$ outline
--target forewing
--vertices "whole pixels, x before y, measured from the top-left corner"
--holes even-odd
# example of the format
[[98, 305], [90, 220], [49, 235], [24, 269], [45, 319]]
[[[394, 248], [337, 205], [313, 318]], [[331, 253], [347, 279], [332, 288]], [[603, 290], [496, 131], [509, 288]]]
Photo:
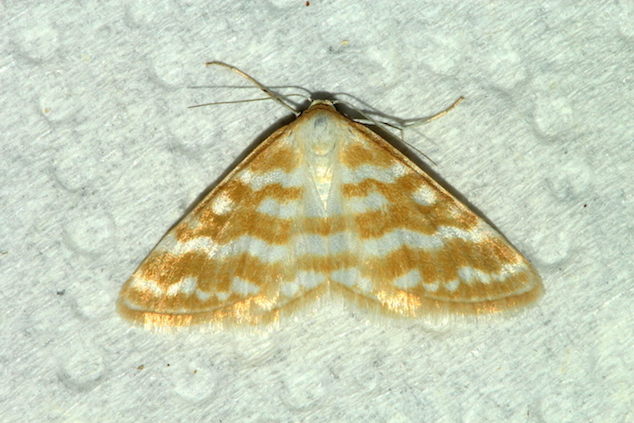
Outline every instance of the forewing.
[[356, 252], [354, 261], [334, 275], [333, 279], [355, 293], [367, 304], [379, 303], [382, 309], [401, 315], [416, 315], [437, 313], [478, 314], [496, 312], [528, 304], [540, 296], [542, 291], [541, 279], [531, 264], [499, 233], [449, 193], [396, 149], [365, 127], [352, 123], [356, 128], [341, 147], [340, 155], [343, 203], [351, 237], [351, 251]]
[[249, 324], [275, 320], [282, 309], [326, 281], [324, 276], [301, 267], [306, 248], [310, 247], [303, 238], [300, 218], [306, 211], [306, 177], [302, 160], [286, 127], [269, 137], [196, 206], [194, 210], [169, 232], [143, 262], [123, 287], [119, 298], [118, 309], [123, 316], [146, 327], [179, 326], [205, 323], [230, 322]]

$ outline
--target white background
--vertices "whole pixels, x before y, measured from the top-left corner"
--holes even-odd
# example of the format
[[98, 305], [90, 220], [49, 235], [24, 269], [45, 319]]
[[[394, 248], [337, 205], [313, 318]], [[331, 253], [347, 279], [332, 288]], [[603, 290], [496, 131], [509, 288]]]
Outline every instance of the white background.
[[[2, 2], [1, 15], [0, 116], [0, 421], [67, 422], [517, 422], [634, 422], [634, 329], [633, 312], [634, 206], [634, 3], [583, 1], [309, 1], [147, 1]], [[249, 84], [226, 69], [204, 67], [210, 59], [234, 64], [269, 86], [298, 86], [313, 91], [350, 94], [390, 116], [410, 118], [434, 115], [462, 95], [467, 99], [446, 117], [405, 133], [405, 139], [436, 162], [430, 168], [493, 222], [535, 265], [543, 277], [547, 294], [536, 306], [515, 317], [452, 324], [378, 319], [328, 299], [269, 329], [154, 333], [130, 327], [113, 309], [121, 285], [160, 238], [206, 190], [289, 113], [271, 101], [189, 109], [192, 104], [260, 96], [256, 90], [209, 87]]]

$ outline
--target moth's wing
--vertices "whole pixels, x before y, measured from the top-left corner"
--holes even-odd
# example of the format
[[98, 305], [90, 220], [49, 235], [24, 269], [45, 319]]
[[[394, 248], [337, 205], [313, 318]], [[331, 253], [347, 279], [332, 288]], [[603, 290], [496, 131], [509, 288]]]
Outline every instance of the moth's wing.
[[414, 315], [440, 313], [469, 314], [490, 313], [510, 309], [527, 304], [537, 299], [542, 293], [541, 278], [530, 262], [498, 232], [454, 197], [394, 147], [362, 125], [351, 123], [356, 129], [352, 131], [340, 148], [341, 201], [351, 239], [349, 243], [353, 259], [336, 271], [332, 278], [345, 291], [354, 292], [358, 300], [368, 305], [381, 304], [380, 309], [401, 315]]
[[250, 324], [275, 320], [282, 309], [298, 303], [298, 299], [309, 299], [308, 291], [317, 292], [326, 277], [301, 266], [307, 248], [320, 248], [318, 244], [309, 246], [302, 234], [301, 218], [311, 204], [306, 183], [305, 166], [288, 128], [284, 127], [272, 135], [259, 146], [204, 198], [202, 202], [167, 234], [123, 286], [118, 303], [118, 310], [127, 319], [147, 327], [179, 326], [210, 323], [225, 323]]

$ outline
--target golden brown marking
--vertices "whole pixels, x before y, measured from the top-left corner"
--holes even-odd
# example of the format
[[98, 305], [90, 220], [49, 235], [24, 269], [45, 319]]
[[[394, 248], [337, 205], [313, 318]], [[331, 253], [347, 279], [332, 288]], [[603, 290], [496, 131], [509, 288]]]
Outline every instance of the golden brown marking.
[[385, 154], [377, 154], [381, 151], [377, 151], [374, 147], [376, 146], [367, 146], [359, 143], [353, 144], [343, 144], [340, 155], [341, 161], [343, 165], [353, 169], [365, 164], [369, 164], [374, 166], [388, 168], [393, 164], [394, 160], [392, 157]]
[[312, 271], [328, 275], [329, 273], [340, 269], [351, 268], [358, 266], [358, 256], [354, 253], [341, 253], [324, 257], [315, 255], [303, 255], [296, 258], [296, 261], [298, 270], [307, 271]]
[[298, 167], [300, 163], [300, 156], [289, 146], [278, 146], [275, 148], [270, 148], [262, 151], [250, 162], [248, 169], [253, 172], [261, 174], [273, 171], [279, 169], [287, 173], [290, 173]]
[[242, 278], [260, 287], [277, 281], [288, 280], [296, 275], [285, 272], [286, 268], [281, 262], [275, 263], [266, 263], [246, 252], [219, 260], [208, 257], [206, 253], [193, 251], [177, 256], [168, 252], [150, 255], [139, 268], [138, 273], [140, 278], [153, 281], [163, 290], [187, 277], [195, 277], [198, 281], [197, 287], [202, 291], [207, 293], [220, 292], [229, 292], [234, 277]]
[[373, 265], [371, 269], [372, 274], [365, 275], [375, 281], [391, 281], [415, 269], [419, 270], [425, 283], [432, 283], [436, 281], [445, 283], [459, 278], [458, 271], [460, 267], [471, 267], [486, 273], [496, 274], [502, 271], [505, 264], [515, 264], [523, 260], [516, 253], [505, 256], [500, 254], [503, 250], [513, 252], [510, 247], [502, 244], [495, 248], [488, 247], [489, 243], [479, 243], [458, 239], [454, 239], [446, 242], [444, 247], [438, 250], [417, 248], [405, 245], [396, 250], [389, 253], [383, 258], [377, 257], [372, 259]]
[[327, 236], [349, 230], [349, 225], [346, 225], [346, 219], [342, 216], [335, 216], [337, 217], [323, 218], [314, 217], [312, 218], [301, 218], [297, 219], [301, 222], [300, 226], [305, 234]]
[[[191, 216], [198, 221], [197, 225], [191, 226], [184, 222], [175, 227], [174, 234], [179, 241], [184, 242], [200, 237], [209, 237], [219, 244], [225, 244], [244, 235], [254, 236], [273, 244], [279, 245], [288, 242], [292, 223], [290, 219], [280, 219], [257, 211], [257, 209], [264, 200], [273, 199], [281, 203], [298, 200], [302, 194], [302, 188], [285, 188], [278, 184], [271, 184], [264, 190], [254, 191], [244, 184], [234, 181], [222, 187], [222, 193], [232, 200], [236, 205], [231, 213], [217, 214], [213, 211], [212, 203], [216, 196], [210, 194], [192, 211]], [[240, 201], [241, 196], [249, 198], [249, 202]]]
[[401, 152], [368, 128], [345, 117], [335, 111], [331, 111], [331, 114], [336, 115], [338, 119], [344, 120], [343, 124], [348, 126], [357, 131], [351, 130], [351, 135], [354, 136], [353, 140], [346, 140], [341, 146], [339, 158], [342, 164], [353, 169], [365, 164], [381, 167], [388, 168], [396, 161], [402, 162], [409, 167], [412, 166], [410, 161]]
[[[402, 176], [395, 183], [386, 183], [371, 179], [367, 179], [358, 184], [347, 184], [343, 185], [344, 198], [365, 197], [375, 191], [380, 193], [386, 199], [389, 204], [384, 210], [377, 210], [355, 215], [356, 224], [363, 239], [380, 237], [396, 229], [407, 229], [420, 232], [427, 235], [433, 235], [441, 226], [458, 228], [467, 231], [472, 229], [478, 224], [479, 218], [443, 191], [434, 191], [438, 199], [432, 205], [426, 206], [413, 201], [411, 195], [423, 185], [416, 174]], [[425, 216], [424, 220], [421, 216]]]
[[[426, 235], [435, 235], [440, 227], [454, 227], [462, 230], [469, 231], [478, 223], [476, 217], [463, 212], [459, 218], [449, 216], [451, 211], [446, 204], [435, 203], [430, 206], [425, 206], [412, 202], [406, 203], [389, 204], [384, 210], [370, 211], [356, 215], [356, 225], [359, 235], [362, 239], [379, 238], [397, 229], [406, 229]], [[420, 213], [428, 213], [429, 219], [420, 218]]]
[[328, 290], [328, 285], [324, 284], [308, 291], [303, 291], [300, 297], [282, 300], [278, 297], [269, 297], [261, 295], [232, 303], [224, 302], [218, 308], [188, 309], [183, 308], [175, 311], [145, 308], [138, 310], [127, 307], [124, 302], [125, 296], [121, 296], [117, 305], [119, 313], [130, 321], [150, 329], [155, 328], [176, 327], [203, 324], [250, 325], [270, 323], [275, 321], [283, 314], [287, 315], [323, 296]]
[[208, 211], [209, 206], [218, 195], [223, 195], [234, 202], [234, 204], [239, 204], [240, 208], [252, 208], [257, 209], [262, 202], [267, 199], [273, 199], [281, 203], [289, 202], [301, 199], [303, 194], [303, 188], [299, 187], [284, 187], [279, 183], [268, 184], [263, 189], [255, 190], [243, 182], [235, 179], [216, 189], [197, 206], [194, 210], [195, 215], [204, 217], [207, 213], [213, 213]]

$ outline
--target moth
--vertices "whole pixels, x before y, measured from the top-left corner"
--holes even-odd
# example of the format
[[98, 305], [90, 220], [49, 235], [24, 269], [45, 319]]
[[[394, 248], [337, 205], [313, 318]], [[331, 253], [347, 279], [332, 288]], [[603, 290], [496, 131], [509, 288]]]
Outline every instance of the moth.
[[535, 301], [543, 293], [541, 278], [530, 262], [490, 225], [464, 205], [392, 145], [371, 130], [339, 113], [330, 101], [316, 100], [290, 124], [282, 127], [260, 144], [163, 238], [123, 286], [118, 302], [118, 312], [128, 320], [148, 328], [218, 323], [251, 324], [270, 322], [325, 294], [340, 295], [365, 308], [388, 315], [412, 317], [443, 314], [478, 315], [514, 309]]

